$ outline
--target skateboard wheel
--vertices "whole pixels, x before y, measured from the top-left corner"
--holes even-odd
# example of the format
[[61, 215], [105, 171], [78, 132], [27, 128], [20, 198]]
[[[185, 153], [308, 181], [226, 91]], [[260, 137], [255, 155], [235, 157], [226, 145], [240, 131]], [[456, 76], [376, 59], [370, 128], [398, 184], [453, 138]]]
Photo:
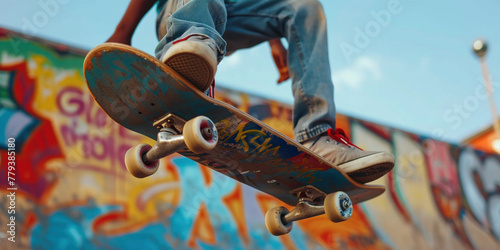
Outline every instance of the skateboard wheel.
[[148, 165], [143, 162], [142, 156], [152, 148], [149, 144], [140, 144], [133, 147], [128, 150], [125, 155], [125, 164], [129, 172], [134, 176], [138, 178], [143, 178], [151, 175], [155, 173], [159, 167], [159, 162], [158, 160]]
[[340, 191], [328, 195], [325, 197], [324, 206], [325, 212], [328, 218], [333, 222], [341, 222], [346, 220], [350, 218], [352, 214], [353, 210], [353, 206], [351, 201], [349, 197], [345, 192]]
[[293, 224], [293, 222], [287, 223], [288, 224], [283, 224], [283, 222], [282, 217], [289, 213], [289, 210], [286, 208], [281, 206], [279, 207], [275, 207], [267, 211], [266, 215], [265, 216], [265, 223], [267, 228], [270, 233], [276, 236], [278, 236], [283, 235], [288, 233], [292, 230]]
[[204, 116], [199, 116], [190, 120], [184, 125], [183, 132], [185, 143], [189, 150], [195, 153], [199, 154], [207, 152], [214, 148], [216, 146], [218, 139], [218, 135], [217, 130], [213, 122], [208, 118]]

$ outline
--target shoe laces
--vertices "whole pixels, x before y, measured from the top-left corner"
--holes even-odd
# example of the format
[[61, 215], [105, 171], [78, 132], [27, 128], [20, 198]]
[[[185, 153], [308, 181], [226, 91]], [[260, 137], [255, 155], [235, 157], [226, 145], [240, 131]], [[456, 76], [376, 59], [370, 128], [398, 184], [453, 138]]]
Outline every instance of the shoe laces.
[[210, 86], [206, 91], [205, 93], [207, 96], [215, 99], [215, 80], [213, 80], [212, 84]]
[[352, 147], [362, 150], [362, 149], [351, 142], [347, 136], [343, 129], [338, 128], [334, 130], [330, 128], [330, 129], [327, 130], [328, 135], [333, 139], [338, 142], [340, 142], [344, 144], [349, 147]]

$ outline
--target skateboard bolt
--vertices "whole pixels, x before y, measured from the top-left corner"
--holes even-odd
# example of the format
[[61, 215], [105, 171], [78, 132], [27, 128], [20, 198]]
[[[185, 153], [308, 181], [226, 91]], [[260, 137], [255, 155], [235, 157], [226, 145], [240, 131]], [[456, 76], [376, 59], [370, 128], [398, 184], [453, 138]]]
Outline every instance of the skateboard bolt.
[[212, 138], [212, 136], [213, 132], [211, 128], [207, 127], [208, 128], [203, 128], [201, 132], [203, 137], [207, 140], [213, 139]]
[[344, 199], [342, 203], [342, 210], [344, 210], [344, 211], [348, 209], [350, 207], [350, 203], [348, 199]]

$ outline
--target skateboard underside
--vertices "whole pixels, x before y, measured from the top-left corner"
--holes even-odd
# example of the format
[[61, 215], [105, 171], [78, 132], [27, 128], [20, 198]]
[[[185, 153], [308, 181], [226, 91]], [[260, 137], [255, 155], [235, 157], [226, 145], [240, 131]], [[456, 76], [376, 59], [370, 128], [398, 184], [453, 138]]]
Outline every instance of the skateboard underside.
[[170, 113], [180, 126], [185, 122], [201, 115], [208, 117], [214, 122], [218, 132], [219, 140], [215, 148], [209, 152], [198, 154], [192, 152], [185, 148], [177, 152], [234, 179], [271, 195], [290, 205], [296, 206], [301, 198], [297, 195], [306, 189], [325, 194], [333, 193], [340, 190], [346, 192], [355, 204], [375, 197], [383, 193], [385, 188], [381, 186], [362, 185], [353, 181], [338, 169], [285, 136], [252, 117], [227, 104], [210, 98], [194, 88], [185, 80], [159, 61], [143, 52], [124, 45], [106, 44], [93, 49], [86, 58], [84, 67], [87, 84], [95, 99], [104, 111], [114, 120], [125, 127], [156, 140], [159, 129], [158, 121]]

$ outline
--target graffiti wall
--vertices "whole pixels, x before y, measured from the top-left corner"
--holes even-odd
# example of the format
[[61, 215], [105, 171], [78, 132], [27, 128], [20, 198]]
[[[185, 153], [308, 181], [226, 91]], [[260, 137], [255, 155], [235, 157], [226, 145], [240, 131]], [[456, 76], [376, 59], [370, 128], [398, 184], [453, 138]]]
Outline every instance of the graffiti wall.
[[[270, 236], [265, 227], [264, 214], [269, 208], [282, 204], [272, 197], [261, 193], [176, 154], [162, 160], [158, 173], [145, 179], [134, 179], [126, 170], [122, 159], [127, 149], [139, 143], [154, 144], [151, 140], [118, 126], [101, 111], [87, 90], [83, 78], [82, 65], [85, 52], [48, 42], [25, 37], [0, 29], [0, 249], [9, 249], [289, 249], [500, 249], [500, 157], [491, 155], [340, 115], [337, 123], [348, 132], [354, 143], [368, 150], [387, 150], [397, 155], [397, 165], [394, 171], [375, 183], [387, 186], [387, 191], [380, 197], [355, 207], [353, 216], [349, 221], [336, 224], [321, 216], [298, 222], [290, 235], [279, 237]], [[288, 135], [292, 136], [290, 107], [276, 102], [220, 88], [216, 94], [218, 98], [235, 106]]]

